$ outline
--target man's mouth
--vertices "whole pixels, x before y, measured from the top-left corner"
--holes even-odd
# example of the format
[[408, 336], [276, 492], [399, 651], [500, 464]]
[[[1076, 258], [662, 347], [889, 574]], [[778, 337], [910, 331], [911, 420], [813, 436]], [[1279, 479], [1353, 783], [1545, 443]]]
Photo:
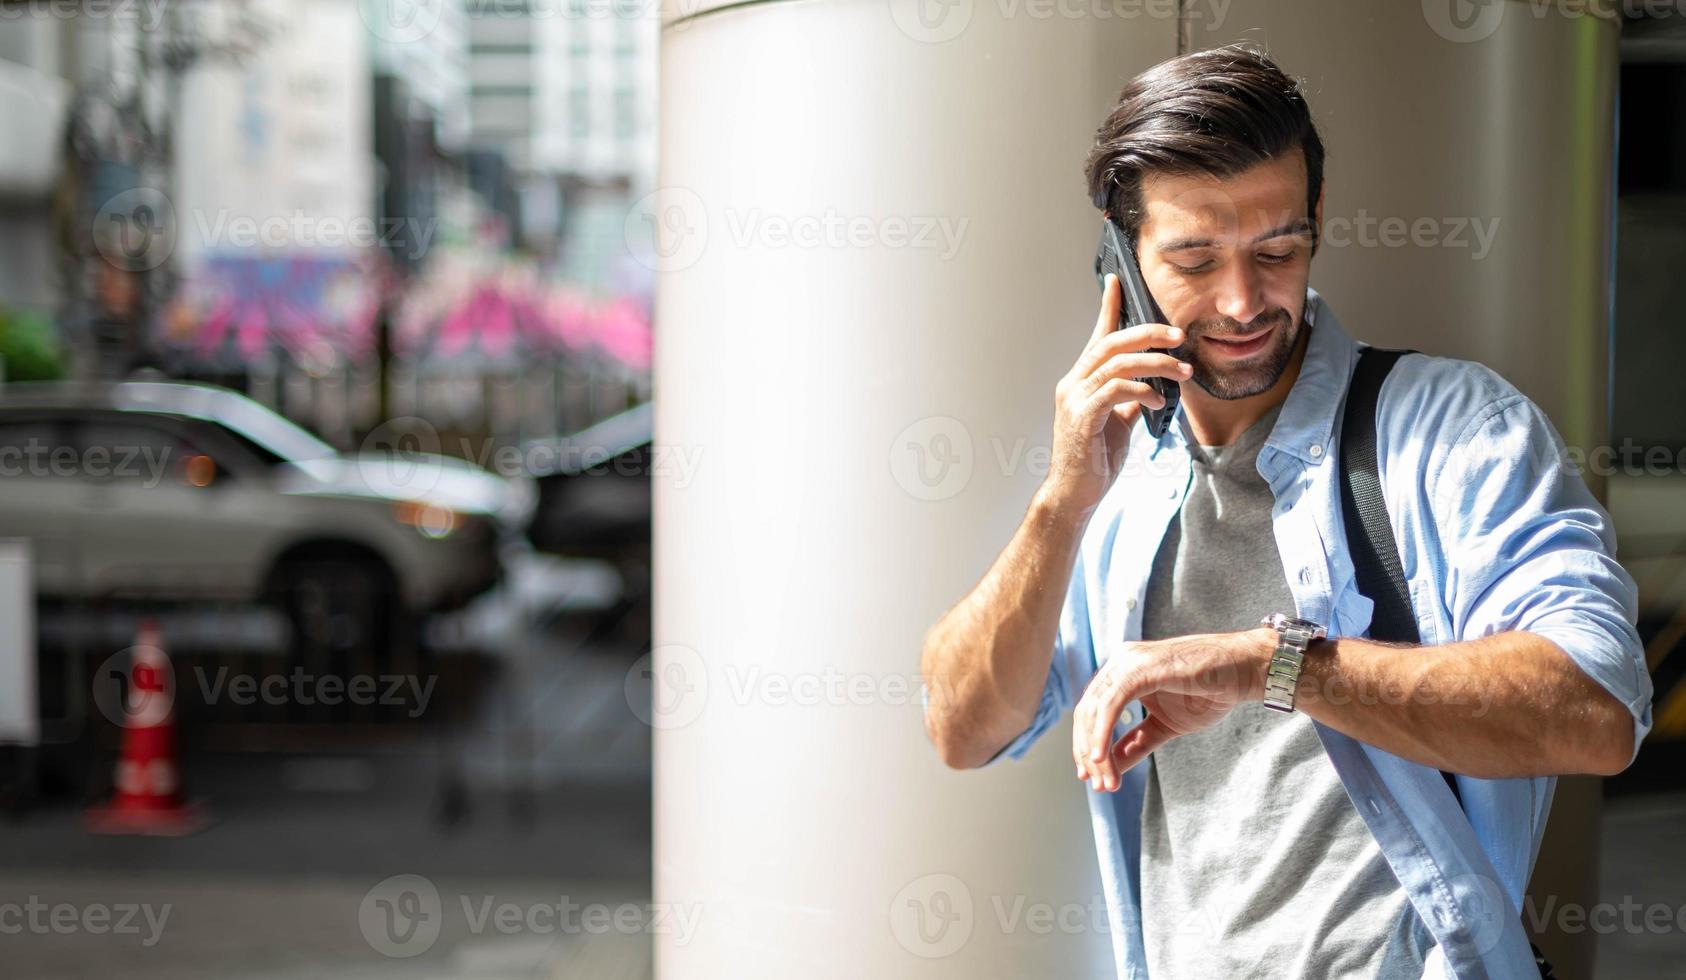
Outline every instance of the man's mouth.
[[1253, 333], [1232, 337], [1219, 338], [1206, 334], [1199, 339], [1210, 349], [1224, 356], [1236, 358], [1246, 357], [1264, 349], [1274, 327], [1268, 327]]

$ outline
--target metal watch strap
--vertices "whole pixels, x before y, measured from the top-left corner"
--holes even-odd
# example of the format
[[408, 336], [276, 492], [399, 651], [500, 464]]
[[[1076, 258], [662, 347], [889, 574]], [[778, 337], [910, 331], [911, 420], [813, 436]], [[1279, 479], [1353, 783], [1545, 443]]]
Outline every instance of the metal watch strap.
[[1267, 669], [1264, 701], [1265, 707], [1284, 712], [1294, 712], [1294, 700], [1306, 650], [1311, 642], [1326, 636], [1326, 630], [1319, 624], [1281, 614], [1274, 614], [1263, 619], [1262, 624], [1274, 628], [1278, 633], [1277, 645]]

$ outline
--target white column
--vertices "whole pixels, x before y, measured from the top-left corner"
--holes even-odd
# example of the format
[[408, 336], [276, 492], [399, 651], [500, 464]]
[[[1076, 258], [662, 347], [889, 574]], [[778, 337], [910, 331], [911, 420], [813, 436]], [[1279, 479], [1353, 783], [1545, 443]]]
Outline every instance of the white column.
[[[1087, 341], [1098, 298], [1091, 262], [1100, 219], [1085, 194], [1082, 165], [1095, 130], [1129, 76], [1175, 53], [1175, 23], [1164, 17], [1094, 18], [1089, 6], [961, 1], [920, 12], [914, 1], [747, 4], [668, 24], [662, 38], [660, 197], [650, 210], [668, 229], [657, 297], [656, 435], [672, 454], [697, 454], [688, 484], [675, 465], [656, 478], [656, 692], [668, 708], [655, 736], [655, 899], [701, 915], [695, 936], [657, 935], [657, 973], [666, 977], [1110, 977], [1111, 953], [1083, 790], [1069, 771], [1069, 728], [1056, 727], [1027, 760], [969, 774], [943, 769], [922, 730], [917, 663], [924, 631], [975, 582], [1010, 536], [1046, 466], [1054, 385]], [[929, 901], [923, 936], [911, 901]]]

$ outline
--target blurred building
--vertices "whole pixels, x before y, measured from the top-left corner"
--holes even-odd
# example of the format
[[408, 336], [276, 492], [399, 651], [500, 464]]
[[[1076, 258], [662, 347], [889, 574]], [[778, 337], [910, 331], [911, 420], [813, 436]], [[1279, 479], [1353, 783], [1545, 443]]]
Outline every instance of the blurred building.
[[476, 148], [500, 152], [509, 169], [508, 181], [517, 200], [517, 241], [530, 248], [558, 258], [563, 276], [590, 289], [624, 289], [625, 274], [614, 262], [625, 255], [624, 221], [631, 202], [654, 188], [657, 24], [654, 11], [604, 0], [473, 0], [469, 6], [472, 142]]
[[0, 300], [13, 307], [51, 314], [58, 302], [60, 286], [52, 217], [53, 192], [60, 176], [62, 138], [72, 91], [69, 75], [74, 61], [73, 36], [54, 21], [35, 20], [8, 25], [0, 34], [0, 130], [7, 134], [0, 142]]

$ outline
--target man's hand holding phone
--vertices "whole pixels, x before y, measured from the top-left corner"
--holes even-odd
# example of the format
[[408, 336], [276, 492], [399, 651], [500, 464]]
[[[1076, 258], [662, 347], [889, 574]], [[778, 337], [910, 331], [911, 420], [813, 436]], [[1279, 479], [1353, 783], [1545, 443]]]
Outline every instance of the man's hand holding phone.
[[1074, 366], [1057, 384], [1052, 458], [1042, 491], [1062, 509], [1087, 519], [1121, 472], [1131, 430], [1145, 408], [1164, 408], [1165, 398], [1139, 378], [1158, 377], [1181, 383], [1191, 376], [1192, 366], [1156, 349], [1172, 349], [1183, 341], [1182, 330], [1164, 323], [1148, 323], [1117, 330], [1123, 300], [1118, 276], [1107, 273], [1095, 330]]

